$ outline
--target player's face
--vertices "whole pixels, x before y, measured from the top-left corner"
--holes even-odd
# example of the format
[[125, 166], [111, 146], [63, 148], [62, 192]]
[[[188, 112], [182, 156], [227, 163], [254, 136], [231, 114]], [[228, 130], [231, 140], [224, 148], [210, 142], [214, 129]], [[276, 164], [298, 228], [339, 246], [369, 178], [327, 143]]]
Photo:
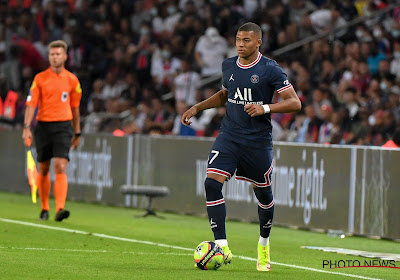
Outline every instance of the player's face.
[[64, 49], [64, 48], [59, 47], [57, 48], [51, 48], [49, 51], [49, 62], [51, 67], [60, 68], [58, 67], [63, 67], [65, 62], [67, 58], [67, 55]]
[[261, 44], [261, 40], [254, 31], [238, 31], [236, 37], [236, 47], [239, 57], [247, 59], [248, 58], [256, 53], [258, 54], [258, 49]]

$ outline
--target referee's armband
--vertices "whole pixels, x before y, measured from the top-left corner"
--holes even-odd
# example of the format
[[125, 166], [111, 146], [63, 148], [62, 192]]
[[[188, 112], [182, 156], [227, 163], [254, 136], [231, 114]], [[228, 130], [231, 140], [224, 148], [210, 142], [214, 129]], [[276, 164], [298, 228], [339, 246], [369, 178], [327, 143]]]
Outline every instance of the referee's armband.
[[264, 110], [264, 114], [270, 113], [270, 109], [269, 105], [265, 104], [266, 105], [262, 105], [262, 106]]

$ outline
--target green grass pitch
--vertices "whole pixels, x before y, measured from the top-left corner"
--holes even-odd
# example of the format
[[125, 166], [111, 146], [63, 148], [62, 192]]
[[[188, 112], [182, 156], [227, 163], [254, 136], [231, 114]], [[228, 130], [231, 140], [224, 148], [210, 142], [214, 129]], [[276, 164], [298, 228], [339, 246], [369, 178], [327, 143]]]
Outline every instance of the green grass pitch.
[[[352, 237], [342, 239], [328, 236], [326, 234], [273, 227], [270, 240], [271, 248], [272, 272], [257, 272], [256, 267], [256, 248], [259, 230], [259, 225], [231, 221], [227, 221], [227, 231], [230, 248], [235, 256], [232, 264], [224, 266], [217, 271], [203, 271], [194, 268], [193, 251], [201, 241], [213, 239], [206, 217], [197, 217], [167, 213], [158, 213], [166, 219], [153, 217], [139, 218], [134, 217], [145, 210], [122, 208], [67, 201], [66, 208], [71, 211], [71, 216], [60, 223], [54, 221], [54, 200], [50, 201], [51, 210], [49, 221], [39, 221], [40, 203], [32, 204], [29, 195], [15, 194], [0, 192], [0, 279], [163, 279], [264, 279], [400, 279], [400, 269], [378, 268], [346, 268], [336, 269], [322, 268], [323, 260], [359, 260], [363, 262], [365, 258], [305, 249], [301, 246], [314, 246], [333, 247], [400, 254], [400, 244], [395, 242]], [[400, 263], [396, 261], [396, 266], [400, 268]], [[229, 202], [227, 205], [229, 219]]]

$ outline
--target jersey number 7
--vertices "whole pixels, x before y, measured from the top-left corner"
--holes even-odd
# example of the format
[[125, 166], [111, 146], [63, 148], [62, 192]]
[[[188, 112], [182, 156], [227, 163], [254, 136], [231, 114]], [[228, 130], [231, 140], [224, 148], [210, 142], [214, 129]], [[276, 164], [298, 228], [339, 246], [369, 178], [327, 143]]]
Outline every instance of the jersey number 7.
[[210, 161], [209, 160], [209, 164], [213, 164], [212, 163], [216, 158], [219, 154], [219, 151], [215, 150], [213, 150], [210, 152], [214, 154]]

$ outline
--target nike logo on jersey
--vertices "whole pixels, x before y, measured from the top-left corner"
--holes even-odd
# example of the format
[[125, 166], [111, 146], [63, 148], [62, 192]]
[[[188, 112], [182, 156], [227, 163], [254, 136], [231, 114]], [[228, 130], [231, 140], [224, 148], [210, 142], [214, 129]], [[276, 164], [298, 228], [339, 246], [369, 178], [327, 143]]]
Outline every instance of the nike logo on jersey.
[[229, 79], [229, 81], [234, 81], [233, 75], [232, 73]]

